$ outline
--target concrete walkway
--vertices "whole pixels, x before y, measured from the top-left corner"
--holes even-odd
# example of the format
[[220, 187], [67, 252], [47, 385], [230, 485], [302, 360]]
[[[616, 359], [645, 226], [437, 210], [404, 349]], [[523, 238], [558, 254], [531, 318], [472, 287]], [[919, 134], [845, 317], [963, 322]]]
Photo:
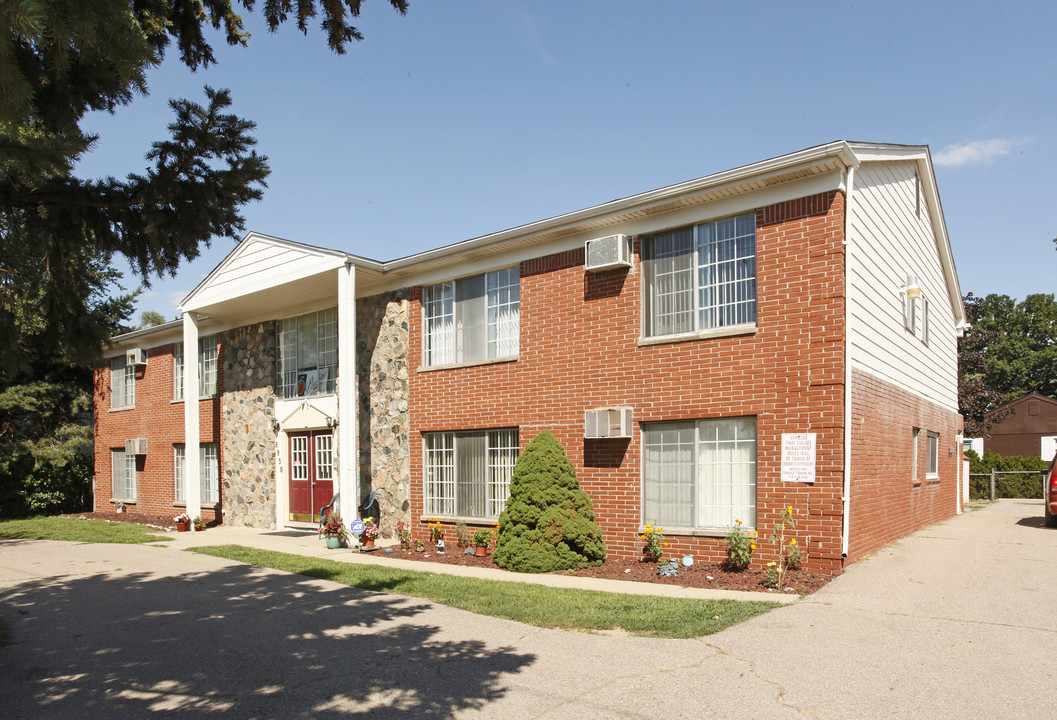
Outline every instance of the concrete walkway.
[[[155, 712], [231, 718], [591, 718], [1051, 718], [1057, 619], [1048, 602], [1057, 592], [1057, 532], [1043, 527], [1041, 501], [1005, 501], [928, 528], [850, 566], [845, 574], [811, 596], [712, 636], [691, 640], [664, 640], [546, 630], [378, 592], [368, 592], [162, 547], [89, 545], [0, 540], [0, 613], [11, 629], [12, 643], [0, 650], [0, 707], [5, 718], [144, 717]], [[211, 529], [192, 542], [219, 542]]]

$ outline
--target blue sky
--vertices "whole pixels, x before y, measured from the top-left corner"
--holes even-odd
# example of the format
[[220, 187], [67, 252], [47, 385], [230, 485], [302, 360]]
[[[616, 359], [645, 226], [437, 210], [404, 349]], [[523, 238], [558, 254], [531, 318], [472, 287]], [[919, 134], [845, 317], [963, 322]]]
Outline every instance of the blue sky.
[[[263, 200], [244, 208], [247, 229], [385, 261], [839, 139], [930, 145], [963, 293], [1024, 295], [1057, 289], [1057, 171], [1057, 59], [1052, 32], [1057, 25], [1057, 5], [1050, 3], [768, 3], [464, 0], [448, 3], [413, 0], [404, 18], [382, 0], [367, 0], [356, 25], [366, 37], [341, 57], [330, 52], [317, 29], [304, 38], [291, 24], [270, 35], [255, 14], [245, 13], [253, 36], [249, 48], [229, 48], [216, 38], [217, 66], [192, 74], [172, 57], [148, 76], [151, 94], [112, 115], [93, 115], [86, 124], [101, 140], [78, 168], [84, 177], [142, 172], [151, 141], [164, 137], [172, 97], [202, 98], [202, 85], [231, 89], [236, 113], [257, 122], [258, 151], [268, 156], [272, 171]], [[155, 279], [138, 307], [174, 318], [176, 305], [235, 245], [220, 237], [173, 278]]]

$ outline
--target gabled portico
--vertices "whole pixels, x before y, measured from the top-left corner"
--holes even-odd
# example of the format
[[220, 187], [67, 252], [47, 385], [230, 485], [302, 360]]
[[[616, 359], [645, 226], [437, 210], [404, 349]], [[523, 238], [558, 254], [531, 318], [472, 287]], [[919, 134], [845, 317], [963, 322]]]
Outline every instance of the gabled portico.
[[[322, 376], [331, 383], [306, 389], [300, 375], [293, 379], [301, 384], [291, 397], [277, 397], [276, 370], [284, 351], [271, 341], [272, 364], [268, 367], [263, 358], [239, 352], [238, 343], [226, 345], [224, 397], [225, 407], [219, 420], [224, 438], [224, 455], [239, 453], [272, 461], [260, 466], [225, 457], [222, 462], [228, 479], [235, 473], [265, 473], [265, 467], [271, 466], [271, 477], [243, 477], [245, 487], [252, 489], [259, 483], [275, 483], [274, 523], [281, 526], [290, 519], [290, 499], [285, 480], [290, 470], [289, 435], [317, 431], [330, 437], [326, 450], [336, 461], [333, 465], [334, 492], [340, 492], [340, 510], [344, 518], [354, 518], [360, 495], [357, 470], [356, 295], [357, 273], [380, 274], [379, 264], [340, 252], [250, 233], [179, 306], [183, 321], [184, 348], [197, 348], [201, 328], [242, 329], [247, 336], [275, 321], [337, 306], [336, 383], [329, 368], [312, 376], [316, 381]], [[186, 477], [199, 477], [200, 416], [197, 402], [184, 402]], [[187, 482], [187, 512], [193, 517], [201, 513], [200, 484]], [[198, 387], [198, 362], [184, 363], [184, 387]], [[225, 493], [226, 509], [234, 500]]]

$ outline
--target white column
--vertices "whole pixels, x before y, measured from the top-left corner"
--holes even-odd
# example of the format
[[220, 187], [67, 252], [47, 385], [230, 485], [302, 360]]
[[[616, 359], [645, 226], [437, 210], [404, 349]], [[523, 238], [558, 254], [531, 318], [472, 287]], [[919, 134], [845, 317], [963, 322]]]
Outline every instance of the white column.
[[199, 401], [198, 331], [197, 318], [193, 313], [183, 312], [184, 400], [184, 436], [185, 450], [184, 473], [186, 512], [192, 519], [201, 514], [201, 489]]
[[360, 489], [358, 485], [358, 385], [356, 375], [356, 341], [355, 267], [348, 263], [338, 271], [338, 437], [340, 512], [345, 522], [349, 523], [356, 515], [360, 499]]

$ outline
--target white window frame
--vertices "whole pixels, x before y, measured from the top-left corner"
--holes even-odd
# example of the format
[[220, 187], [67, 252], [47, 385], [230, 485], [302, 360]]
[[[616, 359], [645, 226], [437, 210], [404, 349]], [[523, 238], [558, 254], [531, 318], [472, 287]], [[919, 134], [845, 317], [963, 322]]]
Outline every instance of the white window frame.
[[[133, 408], [135, 404], [135, 366], [127, 364], [125, 356], [118, 356], [111, 359], [110, 365], [111, 387], [111, 409], [120, 409]], [[120, 387], [121, 393], [117, 392]]]
[[[758, 422], [755, 416], [735, 417], [652, 423], [643, 425], [643, 522], [657, 523], [673, 530], [677, 528], [722, 532], [729, 530], [739, 519], [746, 530], [756, 527], [758, 486]], [[751, 452], [751, 461], [737, 457]], [[736, 500], [739, 493], [744, 500]]]
[[923, 296], [922, 299], [922, 341], [927, 347], [930, 342], [930, 304], [927, 298]]
[[[426, 514], [430, 516], [491, 520], [498, 518], [509, 496], [509, 485], [519, 453], [519, 432], [515, 427], [477, 431], [433, 432], [423, 434], [424, 474], [423, 484]], [[475, 445], [483, 450], [478, 457], [460, 456]], [[481, 472], [481, 477], [465, 477], [469, 472]]]
[[[219, 452], [217, 443], [203, 443], [199, 445], [200, 459], [200, 500], [203, 505], [215, 505], [220, 502], [219, 487]], [[178, 504], [186, 504], [185, 481], [186, 453], [184, 444], [174, 444], [174, 502]]]
[[918, 476], [919, 456], [919, 441], [921, 429], [916, 427], [912, 428], [912, 475], [911, 477], [912, 483], [917, 484], [919, 480]]
[[[516, 265], [498, 270], [424, 287], [422, 299], [424, 336], [423, 349], [423, 365], [431, 367], [517, 358], [519, 353], [520, 319], [520, 266]], [[482, 294], [470, 299], [460, 299], [474, 285], [480, 288]], [[476, 319], [470, 319], [471, 302], [478, 312]]]
[[[217, 394], [217, 338], [215, 334], [198, 339], [198, 366], [199, 398], [211, 397]], [[174, 363], [174, 400], [184, 400], [184, 361], [183, 342], [174, 343], [173, 353]]]
[[939, 477], [938, 465], [939, 455], [939, 433], [928, 431], [927, 436], [926, 467], [926, 479], [934, 479]]
[[[644, 333], [649, 338], [675, 337], [698, 333], [722, 332], [730, 329], [755, 327], [758, 315], [758, 287], [756, 215], [755, 211], [651, 235], [644, 238], [643, 247], [645, 272]], [[728, 242], [731, 255], [724, 255]], [[662, 242], [671, 246], [666, 249], [661, 246]]]
[[126, 452], [122, 449], [111, 449], [112, 463], [112, 498], [119, 501], [135, 502], [137, 487], [137, 456]]
[[[277, 321], [277, 364], [276, 391], [278, 399], [287, 399], [334, 394], [338, 367], [338, 316], [336, 306]], [[316, 338], [313, 344], [308, 337], [308, 327]]]

